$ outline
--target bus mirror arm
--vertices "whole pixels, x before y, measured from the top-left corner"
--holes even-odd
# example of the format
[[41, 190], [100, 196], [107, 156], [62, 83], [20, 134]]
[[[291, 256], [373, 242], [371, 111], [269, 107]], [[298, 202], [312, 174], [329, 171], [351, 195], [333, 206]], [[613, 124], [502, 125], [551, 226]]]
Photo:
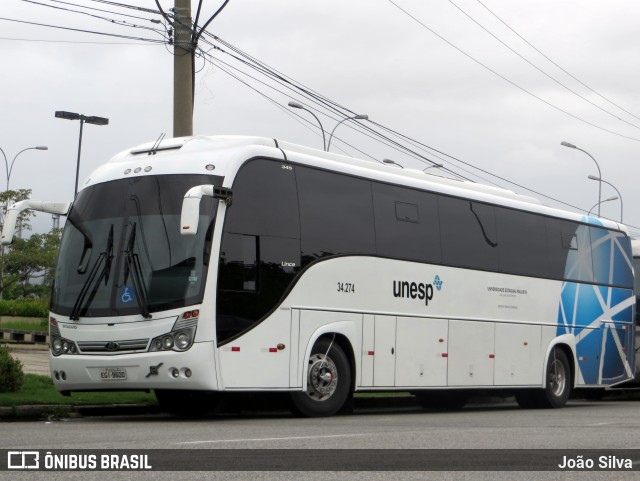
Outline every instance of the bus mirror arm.
[[47, 213], [63, 215], [67, 215], [71, 204], [70, 202], [60, 202], [38, 201], [27, 199], [13, 204], [8, 208], [0, 240], [0, 244], [7, 245], [12, 243], [18, 218], [21, 212], [25, 210], [34, 210]]
[[224, 201], [227, 205], [231, 205], [232, 193], [231, 189], [215, 187], [214, 185], [200, 185], [192, 188], [186, 193], [183, 200], [180, 225], [181, 227], [181, 235], [188, 235], [193, 236], [197, 234], [198, 228], [200, 209], [200, 203], [203, 196], [210, 196]]

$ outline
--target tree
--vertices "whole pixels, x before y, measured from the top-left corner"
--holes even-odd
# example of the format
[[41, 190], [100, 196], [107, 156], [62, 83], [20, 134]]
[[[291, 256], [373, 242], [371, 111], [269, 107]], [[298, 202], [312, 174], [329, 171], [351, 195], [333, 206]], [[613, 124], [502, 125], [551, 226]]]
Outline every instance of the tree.
[[[60, 241], [60, 230], [44, 234], [34, 234], [25, 239], [15, 236], [13, 242], [10, 246], [0, 248], [0, 298], [21, 297], [35, 291], [41, 296], [46, 294], [50, 288]], [[5, 206], [4, 211], [11, 202], [26, 199], [31, 195], [31, 189], [21, 189], [16, 191], [7, 191], [0, 193], [0, 205]], [[35, 215], [32, 211], [23, 211], [18, 220], [17, 232], [31, 231], [30, 219]], [[39, 288], [29, 287], [28, 282], [33, 279], [43, 279]]]

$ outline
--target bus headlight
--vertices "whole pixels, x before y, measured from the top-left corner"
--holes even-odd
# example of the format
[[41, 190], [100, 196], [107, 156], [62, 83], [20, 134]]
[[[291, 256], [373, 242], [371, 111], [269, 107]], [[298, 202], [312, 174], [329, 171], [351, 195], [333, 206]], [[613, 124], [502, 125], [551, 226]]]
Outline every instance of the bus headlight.
[[188, 350], [193, 344], [197, 327], [200, 309], [185, 311], [175, 322], [170, 332], [161, 335], [152, 339], [148, 350], [152, 352], [173, 350], [179, 352]]
[[190, 331], [180, 331], [174, 335], [176, 349], [184, 350], [190, 346], [192, 339]]
[[194, 338], [195, 329], [183, 329], [178, 331], [174, 331], [157, 337], [152, 340], [150, 344], [149, 351], [153, 352], [173, 350], [174, 351], [186, 351], [192, 346]]
[[77, 347], [74, 342], [67, 339], [62, 338], [55, 336], [57, 337], [52, 337], [51, 344], [51, 351], [54, 356], [58, 356], [64, 354], [77, 354]]
[[175, 343], [173, 338], [171, 335], [167, 335], [162, 338], [162, 347], [167, 350], [172, 349]]

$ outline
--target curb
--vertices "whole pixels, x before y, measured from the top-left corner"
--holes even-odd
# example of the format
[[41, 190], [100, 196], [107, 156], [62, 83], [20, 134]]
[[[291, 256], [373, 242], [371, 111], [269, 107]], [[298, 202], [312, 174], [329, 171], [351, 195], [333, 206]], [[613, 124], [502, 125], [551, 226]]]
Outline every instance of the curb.
[[58, 418], [73, 418], [89, 416], [143, 415], [146, 414], [157, 414], [161, 412], [159, 406], [140, 404], [119, 404], [115, 405], [89, 405], [85, 406], [65, 405], [25, 405], [6, 407], [0, 407], [0, 421], [35, 420]]
[[0, 328], [0, 341], [2, 341], [18, 345], [28, 344], [48, 345], [49, 341], [49, 333], [42, 331], [38, 332], [23, 330]]
[[[122, 416], [160, 414], [165, 412], [158, 405], [144, 404], [116, 404], [114, 405], [88, 405], [84, 406], [68, 405], [25, 405], [6, 407], [0, 407], [0, 421], [35, 420], [63, 418]], [[354, 397], [354, 409], [371, 410], [389, 408], [397, 409], [416, 408], [420, 406], [413, 396], [403, 396], [391, 397]], [[248, 406], [244, 406], [238, 411], [232, 409], [228, 411], [213, 411], [219, 414], [223, 412], [287, 412], [286, 408], [278, 408], [274, 406], [266, 406], [262, 405], [260, 410], [253, 410]]]

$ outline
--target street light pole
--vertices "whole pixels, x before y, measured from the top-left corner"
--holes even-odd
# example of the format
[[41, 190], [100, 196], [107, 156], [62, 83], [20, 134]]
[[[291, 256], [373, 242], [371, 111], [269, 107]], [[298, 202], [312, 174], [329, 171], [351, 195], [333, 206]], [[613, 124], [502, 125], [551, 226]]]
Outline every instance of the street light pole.
[[312, 111], [308, 109], [298, 102], [294, 101], [289, 101], [287, 106], [294, 108], [301, 109], [311, 113], [318, 123], [322, 132], [323, 140], [323, 150], [327, 152], [326, 142], [325, 131], [320, 120], [319, 119]]
[[359, 114], [349, 117], [347, 117], [342, 120], [335, 125], [329, 137], [329, 138], [326, 149], [328, 151], [330, 150], [330, 146], [333, 135], [338, 126], [342, 124], [344, 122], [348, 120], [354, 119], [355, 120], [368, 120], [368, 115], [366, 114]]
[[6, 170], [6, 177], [7, 183], [6, 190], [9, 191], [9, 186], [10, 178], [14, 164], [18, 156], [22, 153], [28, 150], [48, 150], [48, 146], [36, 146], [32, 147], [26, 148], [18, 152], [14, 157], [10, 164], [9, 163], [6, 155], [2, 148], [0, 148], [0, 152], [2, 152], [4, 158]]
[[110, 119], [96, 116], [86, 116], [82, 114], [64, 111], [55, 111], [55, 117], [71, 120], [80, 120], [80, 125], [78, 149], [74, 194], [74, 200], [78, 190], [79, 170], [80, 166], [81, 152], [83, 129], [84, 122], [91, 124], [98, 125], [108, 125]]
[[[599, 173], [598, 177], [601, 179], [602, 177], [600, 168], [598, 163], [593, 156], [586, 151], [566, 141], [561, 141], [561, 145], [566, 147], [575, 149], [583, 152], [589, 156], [593, 160], [597, 167]], [[601, 201], [601, 197], [602, 181], [600, 179], [599, 183], [599, 192], [598, 197], [599, 201], [597, 205], [598, 207], [598, 217], [600, 217], [600, 204], [604, 201]]]
[[[592, 207], [589, 211], [587, 215], [590, 215], [592, 210], [597, 206], [599, 207], [602, 203], [611, 201], [618, 200], [619, 197], [617, 196], [613, 196], [599, 202]], [[599, 213], [598, 216], [599, 217], [600, 217]]]
[[404, 169], [404, 167], [400, 164], [396, 162], [391, 159], [383, 159], [383, 163], [391, 165], [395, 165], [401, 168], [402, 169]]
[[425, 172], [430, 169], [435, 168], [437, 169], [445, 167], [444, 166], [444, 165], [440, 163], [436, 163], [434, 164], [429, 166], [423, 169], [422, 168], [423, 172]]
[[609, 185], [617, 192], [619, 200], [620, 200], [621, 208], [621, 217], [620, 222], [623, 223], [623, 203], [621, 195], [619, 191], [614, 185], [609, 182], [605, 180], [589, 174], [588, 179], [593, 180], [600, 181], [598, 182], [603, 182]]

